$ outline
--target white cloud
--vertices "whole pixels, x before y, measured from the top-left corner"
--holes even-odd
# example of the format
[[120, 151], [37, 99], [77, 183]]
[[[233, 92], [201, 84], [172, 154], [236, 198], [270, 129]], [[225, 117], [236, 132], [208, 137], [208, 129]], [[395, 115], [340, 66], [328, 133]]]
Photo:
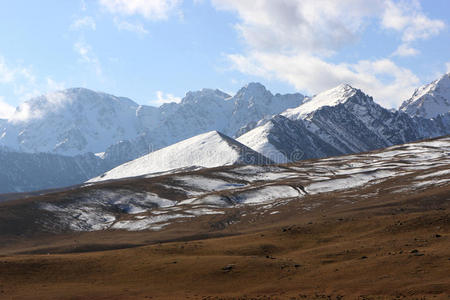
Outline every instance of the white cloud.
[[4, 60], [4, 58], [0, 57], [0, 83], [8, 83], [14, 80], [14, 79], [16, 72], [15, 70], [11, 70], [6, 64]]
[[0, 56], [0, 84], [5, 85], [6, 89], [9, 89], [11, 93], [15, 95], [20, 100], [24, 100], [31, 96], [35, 96], [38, 91], [38, 87], [40, 84], [33, 73], [31, 66], [23, 67], [25, 66], [14, 66], [10, 64], [7, 64], [4, 58]]
[[385, 28], [397, 30], [402, 33], [402, 40], [405, 42], [410, 42], [421, 39], [426, 39], [432, 36], [439, 34], [439, 32], [445, 28], [445, 24], [442, 20], [428, 18], [422, 11], [420, 4], [417, 0], [403, 1], [394, 2], [394, 1], [389, 0], [385, 3], [386, 7], [382, 17], [382, 24]]
[[219, 9], [231, 10], [237, 12], [240, 17], [241, 21], [236, 27], [246, 41], [251, 47], [266, 51], [274, 51], [295, 52], [299, 50], [310, 53], [331, 54], [342, 46], [356, 41], [360, 33], [364, 28], [369, 18], [382, 11], [382, 0], [369, 1], [353, 0], [345, 0], [341, 1], [329, 0], [318, 1], [314, 0], [285, 0], [281, 1], [265, 0], [256, 1], [244, 0], [212, 0], [213, 4]]
[[161, 91], [157, 91], [156, 94], [156, 100], [154, 100], [150, 101], [150, 104], [157, 106], [159, 106], [166, 103], [170, 103], [174, 102], [178, 103], [182, 100], [181, 99], [180, 97], [177, 97], [172, 94], [166, 94]]
[[96, 30], [96, 24], [93, 18], [89, 16], [85, 16], [85, 17], [74, 20], [74, 22], [70, 25], [70, 29], [72, 30], [76, 30], [87, 29]]
[[7, 103], [2, 99], [4, 98], [0, 96], [0, 119], [6, 119], [10, 118], [13, 114], [15, 110], [15, 107]]
[[408, 56], [415, 56], [419, 54], [420, 52], [420, 51], [416, 49], [411, 47], [407, 44], [401, 44], [392, 55], [395, 56], [399, 56], [403, 57]]
[[92, 50], [91, 46], [82, 40], [80, 40], [74, 44], [74, 50], [79, 54], [80, 58], [81, 61], [91, 66], [94, 70], [97, 75], [97, 76], [101, 77], [103, 73], [101, 65], [99, 60], [95, 54]]
[[[364, 91], [375, 98], [378, 102], [386, 107], [396, 107], [405, 99], [410, 96], [419, 82], [418, 78], [409, 70], [398, 66], [389, 59], [382, 59], [373, 61], [363, 60], [353, 64], [342, 63], [336, 64], [326, 62], [319, 58], [307, 54], [291, 55], [276, 54], [260, 52], [254, 52], [248, 56], [237, 54], [228, 56], [235, 68], [244, 73], [265, 77], [269, 79], [275, 78], [290, 83], [298, 89], [306, 91], [311, 94], [315, 94], [343, 83], [347, 83]], [[389, 78], [389, 83], [384, 82]]]
[[[349, 83], [373, 96], [380, 103], [388, 107], [397, 106], [401, 101], [410, 96], [416, 86], [420, 83], [418, 77], [408, 69], [398, 66], [393, 60], [386, 58], [379, 58], [348, 63], [337, 61], [334, 56], [342, 47], [356, 43], [369, 24], [379, 26], [384, 30], [395, 30], [401, 37], [402, 43], [392, 56], [418, 55], [419, 51], [411, 46], [412, 42], [438, 34], [444, 26], [444, 21], [427, 18], [422, 11], [419, 3], [414, 0], [395, 2], [388, 0], [345, 0], [341, 1], [329, 0], [285, 0], [281, 1], [263, 0], [211, 0], [217, 9], [231, 10], [237, 13], [241, 20], [235, 26], [248, 47], [244, 53], [228, 55], [233, 67], [242, 72], [267, 78], [275, 78], [291, 84], [300, 90], [314, 94], [342, 83]], [[332, 63], [330, 58], [334, 58]]]
[[61, 90], [65, 89], [65, 83], [63, 82], [57, 82], [51, 78], [49, 77], [47, 77], [46, 80], [47, 87], [47, 91], [48, 91], [52, 92]]
[[450, 62], [448, 62], [445, 64], [446, 68], [446, 72], [449, 73], [450, 73]]
[[112, 13], [116, 13], [126, 15], [133, 15], [137, 14], [141, 15], [150, 20], [162, 20], [167, 19], [172, 12], [177, 10], [182, 1], [183, 0], [99, 0], [100, 4]]
[[7, 65], [5, 60], [1, 55], [0, 57], [0, 83], [4, 83], [5, 84], [13, 82], [19, 78], [21, 78], [31, 82], [35, 82], [35, 78], [32, 73], [30, 67], [15, 66], [13, 67], [9, 65]]
[[[35, 75], [31, 66], [25, 67], [18, 65], [7, 64], [5, 59], [0, 55], [0, 83], [5, 91], [9, 94], [15, 96], [14, 102], [19, 101], [24, 101], [41, 94], [63, 89], [65, 84], [54, 80], [50, 77], [40, 78]], [[14, 107], [9, 103], [5, 102], [3, 96], [0, 96], [0, 118], [10, 117], [15, 111]], [[14, 114], [16, 119], [20, 119], [29, 116], [29, 110], [24, 106], [21, 110]]]
[[140, 35], [147, 35], [149, 32], [145, 29], [143, 25], [139, 23], [134, 24], [126, 21], [122, 21], [117, 18], [114, 18], [114, 23], [117, 29], [121, 31], [128, 31], [136, 33]]

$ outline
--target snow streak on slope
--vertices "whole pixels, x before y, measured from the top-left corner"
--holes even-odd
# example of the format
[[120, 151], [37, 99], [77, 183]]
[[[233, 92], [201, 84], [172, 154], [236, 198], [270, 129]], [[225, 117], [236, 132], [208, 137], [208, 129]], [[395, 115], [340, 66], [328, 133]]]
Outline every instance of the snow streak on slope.
[[216, 131], [212, 131], [183, 141], [159, 150], [117, 167], [96, 178], [91, 179], [90, 182], [146, 175], [176, 169], [190, 167], [213, 167], [237, 164], [267, 164], [272, 162], [256, 152], [234, 140]]

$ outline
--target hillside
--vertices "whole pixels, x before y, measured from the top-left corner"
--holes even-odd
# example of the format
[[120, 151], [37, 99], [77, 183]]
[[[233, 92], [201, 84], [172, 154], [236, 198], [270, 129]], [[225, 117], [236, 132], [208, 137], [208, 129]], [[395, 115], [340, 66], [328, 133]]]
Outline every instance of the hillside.
[[445, 299], [450, 292], [447, 273], [450, 224], [448, 213], [450, 199], [449, 164], [450, 137], [397, 146], [373, 152], [273, 166], [231, 166], [153, 177], [92, 184], [76, 189], [64, 190], [0, 204], [0, 238], [4, 241], [0, 247], [0, 272], [1, 292], [4, 297], [52, 299], [143, 299], [205, 298], [232, 299], [238, 297], [245, 299], [351, 299], [355, 298], [370, 299], [422, 298]]
[[119, 166], [87, 182], [91, 182], [147, 175], [187, 168], [207, 168], [240, 164], [250, 164], [261, 165], [273, 163], [272, 161], [263, 156], [233, 139], [216, 131], [213, 131], [190, 138], [167, 147], [148, 154]]

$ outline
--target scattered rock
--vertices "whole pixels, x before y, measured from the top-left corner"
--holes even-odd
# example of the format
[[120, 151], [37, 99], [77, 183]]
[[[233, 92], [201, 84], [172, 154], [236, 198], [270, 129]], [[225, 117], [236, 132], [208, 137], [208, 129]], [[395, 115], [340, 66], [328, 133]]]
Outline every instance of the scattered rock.
[[416, 249], [414, 249], [409, 252], [413, 254], [415, 253], [417, 253], [420, 252]]
[[440, 238], [442, 236], [440, 234], [436, 234], [435, 236], [436, 238]]
[[362, 256], [361, 259], [367, 259], [369, 257], [365, 256]]
[[233, 269], [235, 265], [231, 264], [228, 265], [222, 268], [223, 271], [229, 272]]

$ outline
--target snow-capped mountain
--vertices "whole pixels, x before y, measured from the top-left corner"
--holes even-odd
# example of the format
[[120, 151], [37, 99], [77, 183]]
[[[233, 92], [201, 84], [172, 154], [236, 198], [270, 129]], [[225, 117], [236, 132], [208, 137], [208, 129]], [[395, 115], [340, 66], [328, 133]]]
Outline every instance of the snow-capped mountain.
[[250, 83], [238, 91], [236, 95], [231, 100], [233, 103], [233, 112], [229, 122], [229, 126], [225, 133], [235, 137], [240, 129], [250, 123], [257, 122], [262, 119], [282, 112], [287, 109], [296, 107], [302, 104], [304, 100], [304, 96], [298, 93], [294, 94], [288, 94], [284, 95], [278, 94], [274, 95], [259, 83]]
[[[54, 159], [56, 166], [64, 167], [60, 157], [37, 154], [42, 152], [75, 157], [78, 164], [92, 163], [93, 167], [87, 174], [92, 178], [106, 171], [154, 151], [207, 132], [218, 131], [232, 137], [275, 162], [284, 162], [366, 151], [417, 140], [450, 134], [450, 112], [438, 115], [431, 119], [413, 116], [404, 112], [420, 102], [421, 111], [437, 101], [442, 104], [447, 93], [449, 73], [426, 88], [421, 89], [419, 100], [410, 102], [408, 107], [399, 111], [386, 109], [374, 102], [372, 98], [359, 90], [344, 84], [307, 99], [302, 94], [274, 95], [261, 84], [250, 83], [231, 96], [219, 90], [207, 89], [187, 93], [180, 103], [165, 104], [158, 108], [137, 104], [129, 99], [77, 88], [49, 94], [32, 99], [19, 106], [12, 118], [6, 121], [0, 120], [0, 147], [8, 148], [10, 152], [24, 152], [36, 155], [31, 165], [48, 166]], [[208, 159], [199, 155], [195, 161], [192, 157], [177, 160], [175, 153], [178, 149], [176, 145], [171, 152], [173, 164], [166, 161], [156, 163], [154, 169], [145, 169], [143, 174], [192, 166], [216, 166], [220, 163], [226, 164], [228, 156], [204, 165], [198, 163]], [[19, 178], [27, 178], [27, 165], [19, 166], [8, 178], [15, 178], [21, 190], [43, 189], [55, 186], [53, 177], [48, 174], [47, 181], [42, 177], [42, 184], [32, 184], [26, 189]], [[209, 144], [212, 150], [214, 143], [224, 144], [216, 133]], [[68, 184], [82, 183], [70, 177]], [[0, 159], [10, 159], [17, 156], [8, 155]], [[194, 153], [192, 149], [185, 149], [184, 153]], [[14, 185], [14, 181], [8, 180], [8, 185]], [[199, 147], [195, 142], [190, 147]], [[8, 165], [0, 160], [0, 165]]]
[[273, 162], [255, 151], [227, 136], [216, 131], [205, 133], [166, 147], [119, 166], [89, 181], [90, 182], [139, 176], [169, 171], [184, 168], [203, 167], [208, 168], [228, 165], [243, 164], [269, 164]]
[[[353, 153], [371, 150], [422, 139], [444, 135], [448, 133], [448, 124], [444, 127], [435, 122], [419, 118], [411, 118], [406, 114], [398, 111], [394, 112], [384, 108], [375, 102], [372, 97], [365, 94], [360, 90], [347, 85], [341, 85], [336, 88], [317, 95], [303, 106], [302, 104], [298, 109], [307, 128], [316, 134], [322, 139], [344, 153]], [[296, 115], [291, 115], [291, 110], [284, 115], [290, 118], [296, 119]], [[328, 97], [330, 104], [326, 104], [324, 94], [334, 96]]]
[[[82, 88], [75, 88], [49, 94], [31, 99], [18, 107], [13, 117], [8, 120], [0, 120], [0, 147], [7, 147], [10, 152], [22, 152], [37, 155], [31, 159], [30, 170], [36, 165], [47, 166], [54, 160], [54, 165], [62, 167], [60, 156], [47, 156], [42, 153], [49, 153], [67, 156], [76, 156], [80, 164], [91, 163], [93, 155], [83, 155], [87, 153], [97, 153], [92, 170], [86, 174], [91, 178], [97, 176], [105, 171], [159, 149], [191, 137], [214, 130], [222, 131], [234, 136], [239, 129], [250, 123], [256, 123], [262, 118], [268, 118], [289, 108], [295, 107], [302, 103], [304, 97], [300, 94], [280, 95], [273, 95], [260, 84], [251, 83], [244, 87], [233, 97], [218, 90], [206, 89], [194, 92], [188, 92], [181, 102], [165, 104], [158, 108], [137, 104], [128, 98], [118, 97]], [[50, 188], [57, 186], [52, 176], [43, 176], [36, 182], [30, 179], [28, 187], [19, 178], [28, 178], [28, 168], [24, 165], [19, 168], [12, 170], [9, 178], [16, 178], [19, 187], [8, 191], [20, 190], [25, 191]], [[82, 183], [86, 177], [68, 177], [72, 179], [57, 181], [62, 185]], [[14, 186], [13, 181], [5, 179], [1, 184]], [[1, 166], [8, 164], [0, 161]], [[13, 157], [9, 155], [1, 158]]]
[[180, 103], [163, 104], [160, 108], [139, 105], [127, 98], [118, 97], [81, 88], [75, 88], [49, 94], [34, 98], [20, 105], [10, 120], [4, 124], [0, 123], [0, 144], [19, 151], [32, 153], [47, 152], [72, 156], [90, 152], [97, 153], [104, 152], [108, 147], [126, 140], [142, 142], [141, 135], [145, 134], [149, 143], [145, 148], [159, 149], [185, 139], [208, 131], [217, 130], [232, 136], [242, 127], [251, 122], [255, 122], [301, 104], [304, 98], [302, 94], [273, 95], [260, 84], [251, 83], [244, 87], [233, 97], [218, 90], [206, 89], [194, 92], [188, 92]]
[[96, 92], [81, 88], [74, 88], [34, 98], [20, 105], [8, 122], [0, 135], [0, 144], [16, 150], [30, 153], [45, 152], [72, 156], [90, 152], [103, 152], [109, 146], [120, 141], [136, 138], [142, 130], [142, 126], [135, 113], [139, 105], [129, 99]]
[[322, 108], [326, 106], [333, 107], [346, 102], [357, 93], [357, 90], [347, 84], [341, 84], [336, 87], [329, 90], [323, 92], [309, 99], [304, 103], [296, 108], [290, 109], [283, 113], [283, 115], [291, 119], [298, 119], [305, 118], [309, 114]]
[[284, 118], [275, 117], [272, 122], [268, 122], [250, 131], [241, 137], [239, 141], [259, 151], [264, 155], [270, 158], [270, 153], [277, 151], [287, 155], [287, 161], [294, 161], [288, 156], [303, 151], [306, 157], [322, 157], [334, 155], [361, 152], [422, 139], [444, 135], [450, 133], [450, 124], [448, 115], [441, 116], [435, 120], [431, 120], [420, 118], [413, 118], [403, 112], [387, 110], [374, 102], [372, 98], [361, 91], [348, 85], [340, 85], [337, 87], [319, 94], [298, 107], [281, 113]]
[[205, 132], [216, 130], [232, 137], [236, 137], [240, 129], [253, 122], [257, 122], [265, 117], [267, 118], [280, 113], [287, 109], [296, 107], [303, 102], [304, 96], [300, 94], [274, 95], [262, 85], [258, 83], [250, 83], [238, 91], [235, 96], [231, 96], [219, 90], [205, 89], [194, 92], [188, 92], [179, 104], [172, 103], [161, 106], [160, 110], [159, 125], [151, 128], [149, 134], [152, 140], [152, 146], [155, 148], [160, 148]]
[[206, 89], [202, 89], [201, 91], [189, 92], [185, 96], [180, 103], [171, 103], [162, 105], [159, 109], [159, 123], [148, 131], [152, 141], [152, 147], [157, 148], [161, 148], [202, 133], [214, 130], [223, 131], [227, 129], [232, 112], [232, 102], [225, 100], [231, 97], [231, 96], [218, 90]]
[[433, 118], [440, 114], [450, 112], [450, 73], [447, 73], [440, 78], [415, 90], [415, 91], [411, 98], [407, 100], [401, 105], [400, 110], [405, 112], [411, 116], [419, 116], [425, 118]]

